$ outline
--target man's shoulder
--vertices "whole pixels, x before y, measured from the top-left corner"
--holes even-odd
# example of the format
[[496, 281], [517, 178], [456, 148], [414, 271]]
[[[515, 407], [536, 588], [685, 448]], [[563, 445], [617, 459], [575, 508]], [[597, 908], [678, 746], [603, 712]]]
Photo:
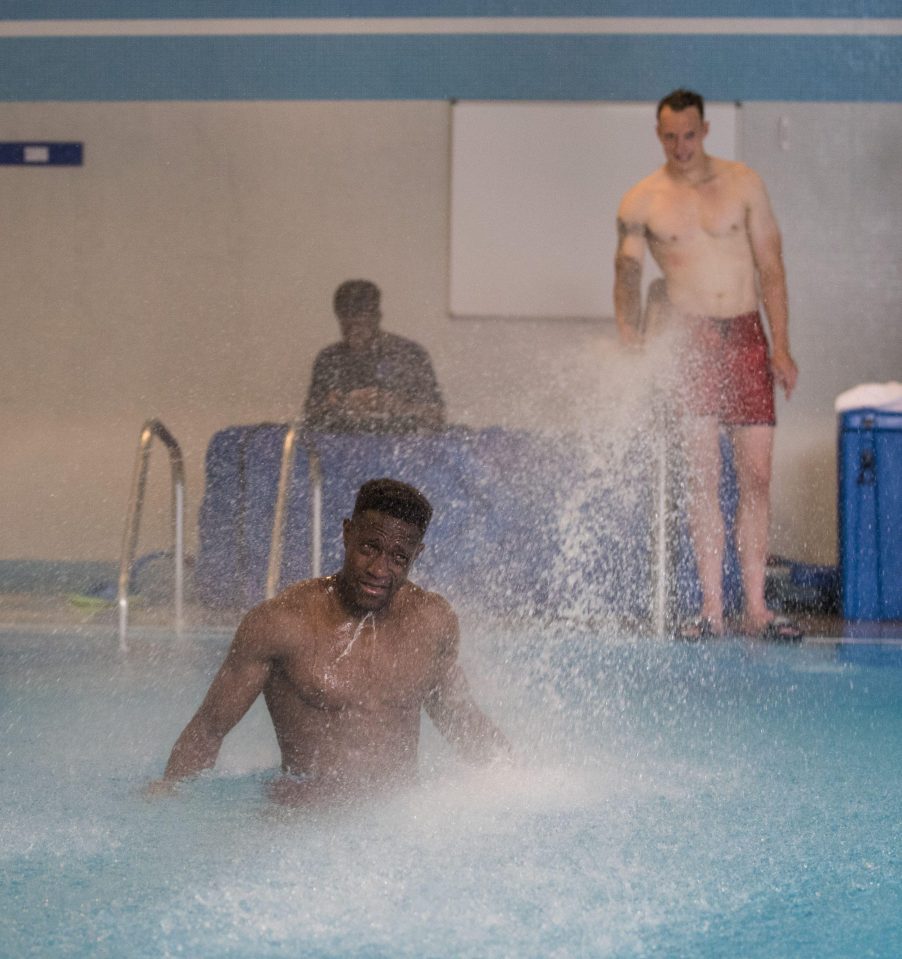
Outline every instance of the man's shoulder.
[[749, 185], [754, 185], [762, 182], [759, 174], [751, 167], [740, 161], [716, 157], [710, 157], [715, 173], [740, 188]]
[[661, 165], [652, 171], [635, 183], [631, 190], [639, 194], [659, 189], [668, 182], [667, 170], [666, 165]]
[[644, 212], [651, 198], [665, 186], [664, 168], [661, 167], [644, 177], [627, 190], [621, 200], [619, 211], [621, 217], [631, 218]]
[[460, 631], [458, 618], [450, 603], [440, 594], [422, 588], [408, 581], [403, 588], [401, 621], [407, 623], [404, 631], [410, 635], [418, 637], [417, 642], [425, 642], [436, 656], [455, 655], [460, 641]]
[[284, 588], [275, 597], [260, 604], [260, 608], [264, 608], [271, 614], [287, 613], [288, 614], [303, 613], [317, 608], [326, 602], [334, 589], [334, 576], [322, 576], [314, 578], [298, 581]]
[[328, 599], [329, 591], [329, 578], [322, 577], [294, 583], [273, 597], [254, 606], [244, 617], [240, 629], [260, 642], [277, 644], [281, 636], [288, 634], [297, 634], [298, 629], [314, 621]]
[[435, 621], [443, 621], [456, 623], [457, 617], [450, 603], [442, 595], [419, 586], [412, 582], [407, 581], [402, 588], [400, 597], [406, 610], [416, 615], [423, 616]]
[[414, 353], [421, 356], [428, 356], [426, 349], [421, 345], [413, 340], [398, 334], [387, 332], [382, 332], [382, 345], [385, 350], [401, 353], [412, 354]]
[[345, 357], [349, 351], [345, 341], [338, 341], [323, 348], [317, 353], [314, 361], [316, 364], [327, 363]]

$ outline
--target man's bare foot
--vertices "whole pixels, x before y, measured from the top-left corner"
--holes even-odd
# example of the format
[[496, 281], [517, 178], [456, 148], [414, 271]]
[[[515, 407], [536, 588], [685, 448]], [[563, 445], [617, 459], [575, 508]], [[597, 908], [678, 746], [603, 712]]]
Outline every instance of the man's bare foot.
[[675, 631], [675, 638], [687, 642], [697, 642], [722, 636], [723, 630], [721, 625], [707, 617], [700, 616], [680, 624]]
[[744, 624], [744, 633], [762, 640], [772, 642], [799, 642], [804, 636], [804, 632], [798, 624], [787, 617], [771, 614], [767, 619], [757, 621], [745, 619]]

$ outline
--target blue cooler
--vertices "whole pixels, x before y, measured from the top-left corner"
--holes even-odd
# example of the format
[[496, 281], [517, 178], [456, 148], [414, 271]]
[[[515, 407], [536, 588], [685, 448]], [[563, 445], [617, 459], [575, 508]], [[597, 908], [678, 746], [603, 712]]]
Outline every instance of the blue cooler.
[[842, 608], [845, 619], [879, 620], [902, 619], [902, 412], [856, 409], [840, 415], [838, 442], [839, 505], [839, 548], [842, 583]]

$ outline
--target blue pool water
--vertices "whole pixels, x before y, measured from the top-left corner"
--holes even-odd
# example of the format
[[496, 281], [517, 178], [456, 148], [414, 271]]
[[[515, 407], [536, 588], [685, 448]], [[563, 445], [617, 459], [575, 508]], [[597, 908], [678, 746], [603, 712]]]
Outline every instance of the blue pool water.
[[7, 957], [697, 957], [889, 957], [902, 955], [902, 660], [898, 646], [822, 645], [777, 648], [735, 640], [697, 647], [540, 627], [487, 628], [473, 621], [466, 629], [465, 656], [479, 698], [517, 744], [516, 765], [477, 770], [461, 767], [425, 722], [420, 786], [370, 804], [326, 812], [276, 811], [262, 797], [278, 753], [265, 713], [257, 706], [227, 741], [217, 769], [168, 799], [144, 800], [140, 786], [161, 770], [173, 740], [198, 703], [229, 638], [210, 634], [181, 646], [161, 633], [138, 636], [128, 657], [117, 655], [114, 636], [103, 633], [0, 632], [0, 861], [0, 955]]

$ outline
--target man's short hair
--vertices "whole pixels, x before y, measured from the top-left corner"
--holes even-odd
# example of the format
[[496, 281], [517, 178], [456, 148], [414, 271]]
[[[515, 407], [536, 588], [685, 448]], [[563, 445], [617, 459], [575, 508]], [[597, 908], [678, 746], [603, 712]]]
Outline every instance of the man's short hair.
[[683, 88], [678, 88], [661, 99], [657, 105], [656, 117], [659, 118], [663, 108], [668, 107], [675, 112], [679, 112], [688, 108], [697, 107], [701, 118], [704, 119], [704, 100], [702, 96], [694, 91]]
[[413, 486], [390, 478], [381, 478], [368, 481], [361, 486], [356, 498], [353, 513], [355, 517], [368, 509], [386, 514], [414, 525], [424, 535], [433, 514], [432, 506], [423, 494]]
[[333, 300], [334, 311], [341, 320], [362, 315], [375, 313], [379, 310], [381, 293], [379, 287], [374, 283], [368, 280], [355, 279], [345, 281], [336, 289]]

